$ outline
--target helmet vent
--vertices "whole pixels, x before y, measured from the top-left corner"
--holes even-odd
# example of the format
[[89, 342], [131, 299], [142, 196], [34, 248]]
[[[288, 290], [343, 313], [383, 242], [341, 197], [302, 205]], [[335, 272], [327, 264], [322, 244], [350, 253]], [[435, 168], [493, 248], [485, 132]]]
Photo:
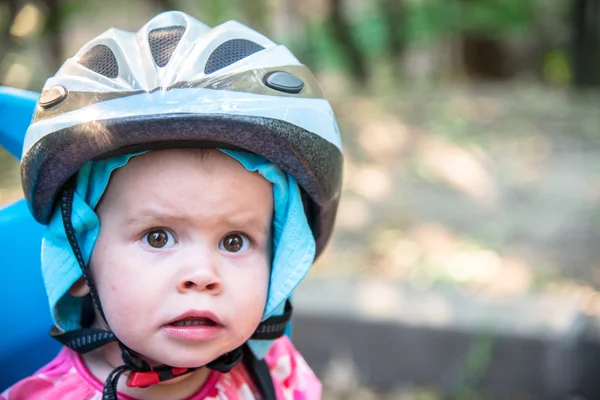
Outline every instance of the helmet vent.
[[81, 65], [99, 74], [113, 79], [118, 77], [119, 73], [119, 68], [117, 60], [112, 50], [107, 45], [96, 45], [89, 50], [82, 56], [78, 62]]
[[169, 61], [184, 33], [187, 28], [180, 26], [172, 26], [170, 27], [155, 29], [149, 32], [148, 39], [152, 55], [157, 66], [164, 67]]
[[214, 72], [247, 57], [252, 54], [264, 49], [265, 48], [251, 41], [243, 39], [232, 39], [221, 44], [214, 50], [208, 59], [204, 71], [206, 75]]

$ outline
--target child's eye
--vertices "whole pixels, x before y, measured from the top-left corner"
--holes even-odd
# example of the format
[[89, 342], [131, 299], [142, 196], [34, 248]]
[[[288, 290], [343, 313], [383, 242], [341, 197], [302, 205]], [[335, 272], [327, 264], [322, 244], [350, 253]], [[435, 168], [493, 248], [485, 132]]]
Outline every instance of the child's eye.
[[161, 229], [153, 229], [145, 234], [142, 238], [142, 242], [154, 248], [170, 248], [174, 246], [176, 242], [172, 233], [167, 230]]
[[225, 236], [221, 241], [219, 245], [219, 248], [228, 252], [236, 253], [241, 251], [245, 251], [249, 248], [250, 244], [250, 239], [246, 235], [239, 233], [233, 233]]

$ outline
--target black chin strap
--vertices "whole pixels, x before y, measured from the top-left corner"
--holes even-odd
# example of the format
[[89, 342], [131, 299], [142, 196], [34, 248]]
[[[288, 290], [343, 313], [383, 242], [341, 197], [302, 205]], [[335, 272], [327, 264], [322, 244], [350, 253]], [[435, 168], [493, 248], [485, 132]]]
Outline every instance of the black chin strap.
[[243, 356], [243, 361], [247, 371], [249, 372], [252, 378], [263, 397], [263, 400], [276, 400], [275, 390], [270, 372], [266, 363], [263, 359], [259, 359], [255, 357], [250, 348], [246, 345], [242, 346]]
[[[137, 387], [145, 387], [171, 379], [194, 371], [203, 367], [187, 368], [181, 368], [166, 366], [152, 367], [145, 361], [122, 343], [118, 339], [112, 332], [97, 328], [82, 328], [74, 331], [62, 332], [54, 325], [50, 332], [51, 336], [65, 346], [81, 354], [97, 349], [111, 342], [118, 342], [124, 364], [114, 369], [108, 376], [104, 385], [102, 400], [117, 400], [117, 383], [123, 373], [131, 372], [127, 385]], [[265, 361], [257, 359], [246, 344], [222, 356], [204, 366], [223, 373], [228, 372], [243, 359], [245, 365], [263, 396], [265, 400], [275, 399], [275, 393], [271, 377]], [[79, 264], [84, 278], [89, 288], [92, 300], [106, 324], [108, 325], [89, 267], [84, 261], [72, 222], [72, 212], [74, 191], [69, 181], [62, 192], [60, 201], [63, 224], [69, 242], [73, 252]], [[261, 323], [251, 338], [257, 340], [273, 340], [284, 335], [286, 327], [291, 317], [293, 309], [290, 302], [286, 301], [284, 315], [269, 318]]]

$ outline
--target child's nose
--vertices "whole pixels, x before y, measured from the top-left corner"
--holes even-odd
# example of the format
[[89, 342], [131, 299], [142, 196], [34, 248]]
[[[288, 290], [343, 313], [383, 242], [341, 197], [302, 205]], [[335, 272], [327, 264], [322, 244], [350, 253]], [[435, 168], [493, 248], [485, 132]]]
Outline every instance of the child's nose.
[[177, 285], [177, 289], [181, 294], [193, 291], [206, 291], [213, 295], [220, 293], [222, 289], [222, 283], [219, 277], [211, 269], [203, 268], [197, 268], [191, 273], [184, 275]]

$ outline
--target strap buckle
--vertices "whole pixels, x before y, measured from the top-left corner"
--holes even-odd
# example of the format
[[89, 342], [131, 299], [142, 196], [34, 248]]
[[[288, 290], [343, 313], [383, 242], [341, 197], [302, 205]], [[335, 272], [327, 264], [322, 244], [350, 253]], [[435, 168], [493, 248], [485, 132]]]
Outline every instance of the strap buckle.
[[127, 387], [138, 387], [142, 388], [165, 381], [169, 380], [189, 372], [196, 370], [198, 368], [159, 367], [150, 371], [144, 372], [132, 372], [127, 381]]

